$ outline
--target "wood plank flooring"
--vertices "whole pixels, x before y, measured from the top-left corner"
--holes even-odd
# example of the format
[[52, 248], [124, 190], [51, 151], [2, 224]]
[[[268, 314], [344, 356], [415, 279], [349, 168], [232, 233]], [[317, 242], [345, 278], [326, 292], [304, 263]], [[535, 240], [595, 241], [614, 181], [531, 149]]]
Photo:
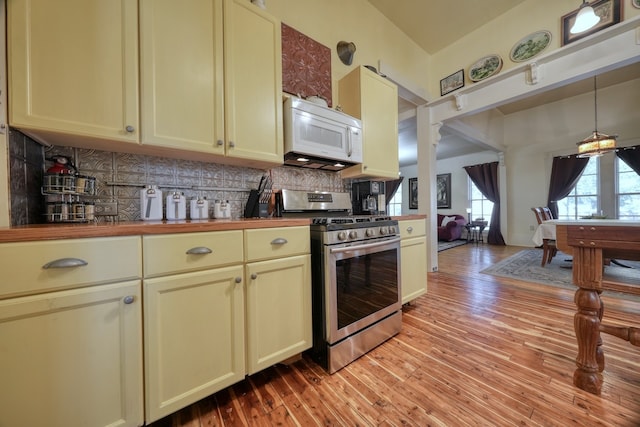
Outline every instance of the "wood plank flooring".
[[[577, 349], [573, 326], [573, 291], [481, 274], [482, 269], [523, 248], [482, 245], [465, 245], [439, 253], [439, 272], [428, 274], [428, 293], [403, 309], [403, 328], [401, 333], [331, 376], [306, 357], [288, 366], [280, 365], [267, 369], [155, 423], [153, 427], [268, 426], [635, 426], [640, 426], [640, 349], [614, 337], [603, 334], [606, 363], [602, 395], [598, 398], [571, 385]], [[605, 299], [605, 321], [615, 325], [640, 325], [640, 302]]]

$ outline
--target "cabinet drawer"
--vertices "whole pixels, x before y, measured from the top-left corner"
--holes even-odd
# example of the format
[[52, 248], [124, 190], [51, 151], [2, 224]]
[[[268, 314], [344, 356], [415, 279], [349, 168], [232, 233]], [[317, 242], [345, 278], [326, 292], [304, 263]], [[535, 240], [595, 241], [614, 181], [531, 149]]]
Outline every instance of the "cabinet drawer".
[[309, 229], [306, 225], [299, 227], [287, 227], [249, 230], [245, 230], [245, 260], [250, 261], [284, 257], [301, 254], [305, 254], [310, 252], [310, 238]]
[[115, 237], [22, 242], [0, 244], [0, 268], [4, 278], [0, 283], [0, 298], [41, 292], [138, 278], [142, 277], [140, 236], [128, 236], [126, 237]]
[[426, 234], [426, 227], [425, 220], [420, 219], [418, 220], [405, 220], [399, 222], [400, 233], [402, 239], [411, 237], [422, 236]]
[[242, 230], [234, 230], [232, 231], [205, 232], [147, 236], [143, 236], [143, 268], [145, 277], [150, 277], [175, 273], [201, 270], [243, 262], [242, 238]]

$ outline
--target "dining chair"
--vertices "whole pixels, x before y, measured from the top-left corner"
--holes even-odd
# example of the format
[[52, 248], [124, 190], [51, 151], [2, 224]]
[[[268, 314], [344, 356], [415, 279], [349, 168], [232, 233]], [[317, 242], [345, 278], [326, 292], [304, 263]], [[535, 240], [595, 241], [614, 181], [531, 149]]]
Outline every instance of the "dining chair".
[[[543, 254], [541, 264], [542, 268], [548, 263], [550, 263], [553, 258], [557, 253], [556, 241], [553, 239], [543, 239]], [[538, 225], [552, 218], [550, 209], [547, 207], [533, 207], [530, 209], [534, 212]]]

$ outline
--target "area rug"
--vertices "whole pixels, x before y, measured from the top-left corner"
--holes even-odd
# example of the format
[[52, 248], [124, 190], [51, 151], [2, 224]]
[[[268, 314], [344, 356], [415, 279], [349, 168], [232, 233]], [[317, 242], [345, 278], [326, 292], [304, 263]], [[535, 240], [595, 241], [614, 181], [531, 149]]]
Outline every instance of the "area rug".
[[[481, 273], [491, 275], [515, 279], [554, 286], [569, 289], [576, 289], [572, 282], [571, 256], [558, 251], [557, 255], [553, 258], [551, 263], [541, 267], [542, 249], [525, 249], [481, 271]], [[640, 262], [630, 261], [620, 261], [632, 268], [625, 268], [612, 264], [605, 267], [604, 275], [607, 279], [636, 284], [640, 285]]]
[[467, 240], [457, 239], [459, 240], [454, 240], [450, 242], [444, 241], [438, 241], [438, 252], [453, 248], [459, 246], [467, 244]]

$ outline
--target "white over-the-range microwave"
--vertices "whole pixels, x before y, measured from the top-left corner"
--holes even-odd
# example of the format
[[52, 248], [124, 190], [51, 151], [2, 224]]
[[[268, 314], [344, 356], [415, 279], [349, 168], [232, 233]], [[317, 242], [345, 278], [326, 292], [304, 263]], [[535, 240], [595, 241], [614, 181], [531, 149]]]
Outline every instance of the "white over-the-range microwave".
[[285, 151], [285, 164], [310, 168], [337, 171], [362, 162], [362, 126], [360, 120], [346, 114], [312, 102], [295, 97], [289, 97], [284, 103], [284, 129]]

